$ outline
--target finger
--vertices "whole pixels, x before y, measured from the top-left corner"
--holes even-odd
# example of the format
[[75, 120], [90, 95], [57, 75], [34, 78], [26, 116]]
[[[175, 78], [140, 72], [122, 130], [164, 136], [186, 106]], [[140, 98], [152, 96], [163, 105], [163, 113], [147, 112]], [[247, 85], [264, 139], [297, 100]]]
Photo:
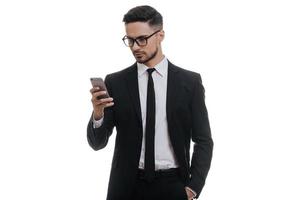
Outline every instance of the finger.
[[109, 102], [111, 103], [108, 103], [104, 106], [106, 107], [110, 107], [114, 105], [114, 102]]
[[100, 90], [100, 88], [98, 87], [94, 87], [90, 89], [90, 93], [93, 94], [95, 92]]
[[93, 98], [97, 98], [98, 96], [102, 96], [107, 94], [108, 93], [104, 90], [100, 91], [99, 91], [92, 93]]
[[103, 98], [98, 100], [98, 99], [92, 99], [92, 102], [94, 100], [95, 104], [98, 105], [112, 102], [113, 100], [114, 99], [110, 97], [108, 98]]
[[95, 102], [94, 105], [96, 106], [100, 106], [98, 105], [105, 107], [103, 108], [108, 107], [109, 107], [115, 104], [113, 103], [115, 102]]
[[104, 102], [102, 103], [109, 102], [113, 101], [113, 98], [111, 97], [107, 97], [109, 98], [102, 98], [97, 101], [102, 102]]

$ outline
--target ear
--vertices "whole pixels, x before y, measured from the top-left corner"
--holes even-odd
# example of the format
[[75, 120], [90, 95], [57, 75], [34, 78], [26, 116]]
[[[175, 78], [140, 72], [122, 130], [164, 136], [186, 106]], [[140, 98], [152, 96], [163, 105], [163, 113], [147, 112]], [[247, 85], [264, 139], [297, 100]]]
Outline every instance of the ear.
[[165, 34], [164, 30], [162, 30], [158, 33], [159, 35], [160, 41], [163, 41], [165, 36]]

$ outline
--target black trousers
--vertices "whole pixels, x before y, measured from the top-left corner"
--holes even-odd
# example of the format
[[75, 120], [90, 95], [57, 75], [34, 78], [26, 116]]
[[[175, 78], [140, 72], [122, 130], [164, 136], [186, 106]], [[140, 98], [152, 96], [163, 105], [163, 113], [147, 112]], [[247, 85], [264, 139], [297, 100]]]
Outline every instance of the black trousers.
[[139, 170], [138, 177], [137, 175], [135, 187], [132, 197], [132, 200], [188, 200], [187, 196], [184, 186], [185, 188], [184, 183], [180, 180], [179, 175], [179, 170], [177, 169], [171, 169], [169, 170], [156, 171], [155, 174], [155, 180], [152, 182], [148, 182], [144, 179], [143, 174], [145, 173], [141, 170]]

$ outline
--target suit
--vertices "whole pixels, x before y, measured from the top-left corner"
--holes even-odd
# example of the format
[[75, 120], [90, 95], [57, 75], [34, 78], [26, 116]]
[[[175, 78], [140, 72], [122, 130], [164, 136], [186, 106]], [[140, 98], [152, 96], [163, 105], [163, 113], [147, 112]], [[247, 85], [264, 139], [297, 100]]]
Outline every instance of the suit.
[[[207, 111], [204, 99], [204, 89], [202, 85], [201, 78], [198, 73], [192, 72], [176, 66], [168, 61], [167, 99], [166, 105], [168, 128], [171, 141], [177, 161], [180, 167], [180, 177], [183, 183], [195, 191], [198, 197], [204, 185], [207, 174], [209, 170], [212, 156], [213, 142], [211, 135]], [[105, 108], [104, 113], [104, 118], [102, 126], [95, 129], [91, 118], [88, 124], [87, 133], [87, 137], [89, 144], [95, 151], [104, 148], [107, 144], [115, 126], [117, 132], [108, 188], [107, 200], [125, 200], [130, 198], [137, 175], [142, 143], [143, 132], [139, 94], [137, 72], [137, 63], [123, 70], [106, 76], [105, 81], [108, 92], [114, 99], [114, 106]], [[190, 160], [190, 144], [191, 138], [194, 143], [194, 149], [191, 161]]]

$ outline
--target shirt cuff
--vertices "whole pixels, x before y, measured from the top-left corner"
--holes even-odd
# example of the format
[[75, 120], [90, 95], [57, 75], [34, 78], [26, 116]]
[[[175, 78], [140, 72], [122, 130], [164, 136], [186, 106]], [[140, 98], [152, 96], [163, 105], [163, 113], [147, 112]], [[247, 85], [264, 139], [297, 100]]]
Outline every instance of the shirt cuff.
[[93, 128], [96, 129], [94, 128], [98, 128], [102, 125], [104, 117], [104, 116], [100, 119], [99, 120], [95, 120], [93, 115]]
[[197, 195], [197, 193], [191, 189], [191, 188], [186, 186], [185, 188], [189, 190], [189, 191], [193, 193], [194, 196], [192, 197], [196, 197]]

